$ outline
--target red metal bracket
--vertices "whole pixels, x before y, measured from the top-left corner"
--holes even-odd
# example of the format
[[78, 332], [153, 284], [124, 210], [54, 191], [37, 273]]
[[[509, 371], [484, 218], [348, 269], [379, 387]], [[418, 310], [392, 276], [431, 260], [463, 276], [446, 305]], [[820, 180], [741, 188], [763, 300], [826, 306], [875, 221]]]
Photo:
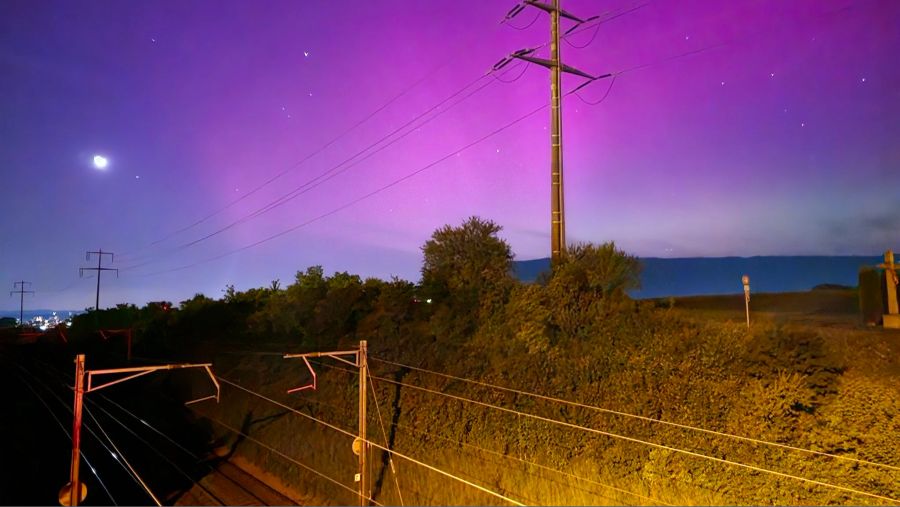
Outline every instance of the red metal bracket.
[[309, 371], [311, 375], [312, 379], [312, 383], [299, 387], [287, 390], [288, 394], [301, 391], [308, 389], [315, 390], [317, 389], [317, 376], [315, 372], [307, 358], [301, 356]]

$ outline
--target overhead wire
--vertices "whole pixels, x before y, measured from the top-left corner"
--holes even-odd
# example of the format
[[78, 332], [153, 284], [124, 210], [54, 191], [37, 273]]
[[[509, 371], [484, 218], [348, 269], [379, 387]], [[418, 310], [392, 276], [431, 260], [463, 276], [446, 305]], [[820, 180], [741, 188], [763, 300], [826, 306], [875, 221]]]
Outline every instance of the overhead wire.
[[[645, 500], [649, 500], [664, 505], [672, 505], [658, 499], [599, 482], [567, 472], [543, 465], [539, 463], [523, 459], [512, 455], [489, 449], [460, 440], [456, 440], [429, 432], [404, 425], [391, 421], [390, 426], [415, 432], [420, 434], [450, 442], [475, 449], [489, 454], [513, 460], [575, 479], [622, 493], [634, 496]], [[310, 360], [318, 365], [352, 375], [358, 375], [359, 372], [346, 368], [317, 361]], [[373, 379], [369, 371], [369, 379]]]
[[89, 407], [85, 406], [82, 408], [94, 422], [104, 436], [112, 446], [115, 451], [138, 481], [145, 491], [151, 498], [158, 507], [162, 507], [162, 504], [143, 479], [137, 472], [127, 459], [123, 452], [119, 449], [100, 423], [98, 419], [94, 416]]
[[[219, 420], [202, 412], [194, 406], [188, 406], [193, 410], [203, 417], [219, 425], [264, 448], [282, 458], [295, 464], [300, 467], [349, 491], [355, 495], [359, 495], [358, 491], [327, 475], [313, 468], [261, 441]], [[367, 500], [377, 505], [382, 506], [383, 504], [371, 498], [363, 497]]]
[[547, 107], [547, 103], [538, 108], [484, 135], [460, 148], [453, 151], [428, 164], [419, 168], [376, 189], [327, 212], [257, 241], [212, 257], [206, 258], [187, 265], [155, 272], [141, 274], [141, 276], [153, 276], [188, 269], [204, 263], [220, 259], [260, 245], [328, 217], [353, 206], [369, 198], [393, 187], [443, 162], [534, 115]]
[[[362, 439], [369, 445], [407, 460], [429, 469], [442, 475], [446, 476], [515, 505], [524, 505], [518, 501], [462, 478], [442, 470], [380, 444], [366, 439]], [[354, 439], [360, 438], [358, 435], [315, 417], [304, 413], [292, 407], [219, 376], [215, 375], [217, 379], [225, 383], [282, 408]], [[384, 380], [374, 376], [373, 378]]]
[[[20, 382], [24, 385], [37, 397], [39, 402], [44, 406], [63, 431], [70, 441], [72, 438], [71, 433], [65, 426], [59, 418], [53, 411], [47, 402], [43, 398], [30, 384], [19, 377]], [[92, 473], [99, 483], [107, 496], [115, 506], [119, 505], [107, 487], [94, 466], [92, 465], [85, 452], [82, 449], [81, 454]]]
[[[254, 194], [322, 152], [384, 110], [424, 82], [450, 63], [451, 59], [445, 59], [425, 74], [365, 116], [298, 161], [284, 169], [234, 200], [195, 221], [164, 236], [151, 242], [150, 246], [155, 245], [201, 224]], [[123, 252], [122, 256], [127, 255], [134, 250]]]
[[[375, 404], [376, 412], [383, 438], [386, 446], [390, 444], [381, 414], [377, 393], [375, 389], [374, 382], [368, 369], [366, 369], [367, 375], [369, 379], [369, 384], [373, 396], [373, 400]], [[400, 503], [401, 507], [403, 507], [404, 503], [401, 490], [399, 484], [396, 470], [392, 455], [388, 454], [388, 459], [393, 479]]]
[[[302, 195], [352, 168], [417, 131], [420, 128], [482, 90], [492, 83], [491, 81], [479, 86], [445, 108], [440, 108], [485, 78], [489, 74], [485, 74], [468, 83], [444, 99], [357, 152], [337, 164], [309, 179], [273, 200], [251, 212], [211, 232], [175, 247], [168, 254], [183, 250], [220, 234], [234, 227], [264, 214]], [[121, 268], [126, 270], [135, 269], [149, 264], [159, 259], [151, 259]], [[422, 122], [403, 132], [406, 128], [424, 118]], [[393, 139], [398, 133], [402, 133]]]
[[596, 24], [594, 30], [594, 31], [589, 40], [583, 45], [577, 45], [568, 40], [568, 38], [561, 38], [572, 47], [578, 49], [582, 49], [586, 48], [591, 45], [596, 38], [599, 33], [601, 27], [600, 24]]
[[749, 442], [761, 445], [766, 445], [799, 452], [842, 460], [900, 471], [900, 467], [892, 465], [793, 446], [785, 444], [708, 429], [624, 412], [540, 394], [461, 377], [383, 359], [369, 355], [369, 359], [385, 364], [442, 377], [451, 380], [460, 381], [493, 389], [567, 405], [658, 424]]
[[212, 492], [197, 481], [181, 467], [165, 455], [149, 442], [144, 439], [133, 430], [94, 400], [90, 398], [85, 398], [85, 400], [96, 408], [100, 410], [139, 441], [148, 447], [152, 451], [172, 467], [179, 473], [191, 482], [192, 485], [195, 485], [220, 504], [224, 506], [226, 504]]
[[540, 12], [536, 12], [535, 15], [531, 21], [525, 25], [521, 27], [517, 26], [512, 23], [511, 19], [504, 19], [501, 24], [505, 24], [513, 29], [522, 31], [527, 29], [531, 27], [539, 18], [541, 14]]
[[609, 95], [616, 81], [617, 75], [613, 75], [611, 79], [610, 83], [606, 91], [602, 97], [596, 101], [589, 101], [581, 96], [580, 92], [575, 92], [574, 95], [580, 100], [587, 105], [594, 106], [598, 105], [604, 101]]
[[[113, 451], [92, 428], [87, 421], [82, 421], [83, 428], [96, 439], [99, 444], [112, 456], [114, 460], [137, 485], [141, 487], [138, 477], [134, 475], [130, 468], [123, 463], [119, 458], [120, 455]], [[58, 401], [59, 401], [68, 412], [74, 416], [73, 408], [38, 377], [20, 365], [17, 365], [19, 369], [27, 374], [40, 385]]]
[[566, 427], [656, 448], [755, 471], [773, 475], [846, 492], [896, 503], [900, 500], [882, 495], [794, 475], [757, 466], [706, 455], [701, 453], [631, 437], [555, 419], [496, 405], [419, 386], [376, 376], [372, 378], [409, 388], [488, 408]]

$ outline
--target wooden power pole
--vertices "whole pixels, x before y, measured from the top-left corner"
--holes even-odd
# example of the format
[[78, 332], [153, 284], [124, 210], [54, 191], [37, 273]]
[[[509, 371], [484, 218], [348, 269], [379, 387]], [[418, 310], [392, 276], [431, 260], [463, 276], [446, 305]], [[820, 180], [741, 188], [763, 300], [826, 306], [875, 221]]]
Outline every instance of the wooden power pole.
[[[512, 59], [518, 59], [543, 66], [550, 70], [550, 104], [551, 108], [550, 129], [551, 153], [551, 263], [556, 266], [566, 251], [566, 227], [563, 176], [562, 111], [562, 73], [571, 73], [589, 80], [572, 91], [574, 92], [592, 81], [612, 76], [608, 74], [595, 77], [563, 63], [560, 52], [560, 19], [565, 18], [577, 23], [576, 26], [597, 19], [597, 17], [582, 19], [560, 8], [560, 0], [550, 0], [550, 4], [535, 0], [524, 0], [508, 12], [504, 21], [512, 19], [528, 6], [534, 7], [547, 12], [550, 16], [550, 60], [531, 56], [537, 49], [525, 49], [514, 52], [496, 64], [492, 69], [497, 70], [507, 65]], [[573, 31], [574, 27], [565, 33]]]
[[[367, 341], [361, 340], [358, 350], [329, 352], [316, 352], [296, 354], [284, 354], [283, 359], [302, 358], [311, 375], [312, 383], [287, 390], [288, 393], [317, 388], [317, 376], [307, 358], [324, 357], [329, 357], [355, 367], [359, 369], [358, 418], [358, 435], [352, 445], [352, 450], [358, 457], [358, 471], [354, 479], [358, 484], [359, 503], [360, 507], [369, 507], [371, 497], [371, 483], [369, 471], [370, 464], [369, 459], [370, 447], [367, 436], [367, 387], [368, 375], [367, 352]], [[353, 361], [344, 358], [347, 356], [353, 356]]]

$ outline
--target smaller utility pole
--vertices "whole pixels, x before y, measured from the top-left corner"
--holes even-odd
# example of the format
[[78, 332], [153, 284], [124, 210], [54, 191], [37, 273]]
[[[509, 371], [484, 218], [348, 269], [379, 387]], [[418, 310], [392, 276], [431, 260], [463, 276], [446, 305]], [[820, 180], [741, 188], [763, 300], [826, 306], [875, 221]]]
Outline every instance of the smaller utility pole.
[[85, 267], [79, 268], [79, 276], [83, 276], [84, 271], [96, 271], [97, 282], [96, 291], [95, 310], [99, 310], [100, 277], [102, 271], [115, 271], [118, 278], [118, 269], [102, 267], [102, 260], [104, 255], [110, 256], [110, 262], [114, 262], [114, 253], [110, 252], [103, 252], [101, 248], [97, 251], [90, 251], [86, 252], [86, 260], [90, 260], [92, 254], [96, 255], [98, 260], [97, 268], [89, 268]]
[[[359, 342], [359, 349], [355, 351], [317, 352], [297, 354], [284, 354], [283, 359], [302, 358], [310, 372], [312, 377], [312, 383], [286, 391], [290, 393], [308, 389], [317, 389], [317, 377], [308, 360], [312, 357], [330, 357], [359, 369], [358, 428], [358, 436], [352, 444], [352, 450], [358, 457], [358, 472], [355, 478], [359, 485], [359, 507], [366, 507], [370, 506], [371, 486], [368, 474], [369, 470], [368, 455], [370, 448], [367, 438], [367, 382], [368, 376], [367, 353], [367, 341], [363, 340]], [[347, 360], [342, 356], [352, 356], [354, 361]]]
[[24, 294], [34, 294], [34, 290], [25, 290], [26, 285], [31, 286], [31, 282], [23, 281], [14, 282], [14, 288], [19, 289], [17, 290], [10, 291], [10, 297], [14, 294], [20, 294], [20, 310], [19, 325], [22, 326], [24, 325], [23, 315], [24, 303]]
[[72, 440], [73, 445], [72, 450], [70, 470], [70, 478], [68, 486], [69, 500], [68, 506], [78, 506], [86, 494], [86, 488], [83, 487], [80, 481], [80, 439], [82, 415], [82, 406], [84, 391], [84, 378], [85, 356], [83, 353], [76, 356], [75, 396], [74, 401]]

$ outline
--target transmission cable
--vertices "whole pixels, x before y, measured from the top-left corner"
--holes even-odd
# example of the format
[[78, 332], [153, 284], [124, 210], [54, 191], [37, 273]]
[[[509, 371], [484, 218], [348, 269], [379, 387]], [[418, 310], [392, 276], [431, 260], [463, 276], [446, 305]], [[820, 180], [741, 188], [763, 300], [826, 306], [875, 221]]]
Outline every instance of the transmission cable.
[[318, 216], [257, 241], [236, 249], [180, 267], [149, 273], [142, 274], [141, 276], [152, 276], [191, 268], [197, 265], [216, 260], [254, 247], [282, 236], [351, 207], [367, 199], [399, 184], [439, 164], [505, 130], [543, 110], [548, 105], [546, 104], [502, 126], [458, 149], [416, 170], [390, 182], [372, 191]]
[[[378, 398], [371, 375], [371, 374], [367, 368], [367, 375], [369, 379], [369, 383], [372, 393], [378, 419], [383, 438], [386, 446], [389, 445], [389, 441], [381, 414]], [[403, 507], [404, 503], [401, 490], [399, 484], [396, 470], [392, 455], [388, 453], [388, 459], [401, 507]]]
[[896, 470], [900, 471], [900, 467], [882, 463], [819, 451], [743, 436], [682, 424], [600, 407], [511, 388], [497, 385], [481, 381], [473, 380], [387, 360], [372, 356], [368, 356], [372, 360], [397, 367], [404, 368], [445, 378], [477, 385], [489, 388], [567, 405], [640, 420], [652, 423], [665, 425], [693, 431], [765, 445], [826, 457]]
[[[442, 475], [446, 476], [515, 505], [525, 505], [502, 494], [489, 489], [422, 462], [416, 459], [364, 438], [363, 441], [367, 444], [429, 469]], [[360, 437], [353, 433], [310, 415], [304, 413], [296, 409], [240, 385], [217, 375], [216, 378], [221, 381], [259, 398], [338, 432], [355, 439]], [[385, 380], [378, 377], [372, 377], [381, 380]]]
[[84, 406], [83, 409], [93, 420], [102, 433], [125, 463], [146, 492], [152, 499], [157, 506], [161, 507], [161, 503], [146, 483], [140, 476], [127, 459], [125, 455], [121, 452], [114, 442], [104, 429], [100, 423], [87, 406]]
[[380, 377], [372, 376], [376, 379], [409, 388], [473, 404], [546, 422], [605, 436], [610, 437], [699, 458], [778, 476], [869, 497], [898, 503], [900, 500], [874, 493], [859, 490], [847, 487], [776, 471], [757, 466], [732, 461], [666, 445], [639, 439], [554, 419], [491, 404], [427, 388]]
[[[446, 108], [439, 109], [445, 104], [451, 101], [486, 77], [487, 73], [470, 82], [444, 99], [342, 161], [296, 187], [252, 212], [237, 219], [205, 235], [180, 245], [168, 252], [169, 255], [211, 238], [238, 225], [268, 212], [315, 188], [364, 161], [413, 133], [423, 126], [485, 88], [493, 82], [489, 81], [473, 90]], [[135, 269], [159, 260], [151, 259], [120, 269]], [[437, 110], [437, 112], [415, 126], [391, 140], [390, 138]], [[365, 154], [383, 142], [387, 142], [370, 153]]]
[[[28, 383], [19, 377], [20, 382], [24, 385], [37, 397], [40, 402], [47, 410], [60, 427], [70, 441], [72, 438], [71, 433], [66, 427], [39, 393]], [[119, 505], [100, 477], [95, 467], [93, 466], [83, 450], [80, 453], [86, 463], [106, 494], [115, 506]]]
[[205, 493], [221, 505], [226, 504], [207, 488], [203, 486], [200, 482], [196, 481], [181, 467], [165, 455], [149, 442], [143, 438], [130, 428], [123, 422], [94, 400], [90, 398], [85, 398], [85, 400], [92, 404], [96, 408], [100, 410], [139, 441], [145, 445], [157, 455], [193, 484], [199, 487]]

